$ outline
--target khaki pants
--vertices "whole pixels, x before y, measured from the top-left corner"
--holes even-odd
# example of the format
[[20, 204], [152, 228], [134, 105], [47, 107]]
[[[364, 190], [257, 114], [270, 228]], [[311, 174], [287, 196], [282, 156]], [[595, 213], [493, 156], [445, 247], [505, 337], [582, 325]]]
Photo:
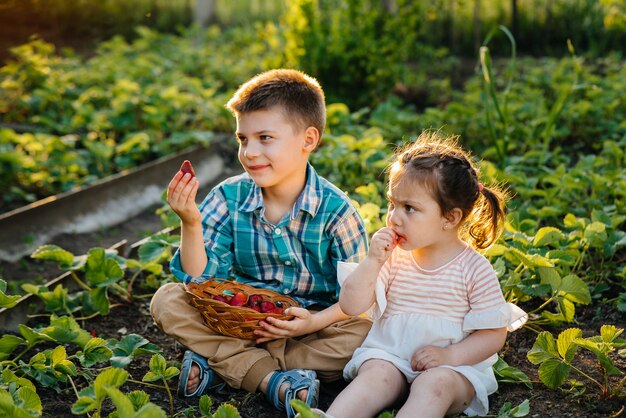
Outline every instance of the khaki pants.
[[215, 333], [205, 326], [199, 312], [189, 304], [183, 283], [169, 283], [158, 289], [151, 302], [151, 313], [156, 323], [164, 332], [191, 350], [207, 358], [209, 366], [231, 387], [254, 393], [265, 376], [274, 371], [298, 368], [315, 370], [321, 380], [330, 381], [341, 379], [344, 366], [350, 359], [355, 349], [360, 346], [371, 326], [371, 322], [368, 318], [356, 317], [338, 322], [326, 328], [311, 334], [295, 338], [275, 340], [257, 346], [254, 341], [224, 336]]

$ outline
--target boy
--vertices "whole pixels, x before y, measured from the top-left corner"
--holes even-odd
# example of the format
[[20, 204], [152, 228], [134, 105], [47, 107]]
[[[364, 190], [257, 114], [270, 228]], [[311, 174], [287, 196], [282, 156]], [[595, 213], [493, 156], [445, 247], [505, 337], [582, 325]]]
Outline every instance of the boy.
[[204, 325], [198, 311], [189, 304], [183, 283], [165, 284], [154, 294], [150, 311], [158, 327], [188, 348], [182, 363], [179, 390], [185, 396], [198, 396], [222, 383], [251, 392], [262, 391], [277, 408], [286, 410], [288, 416], [295, 415], [289, 401], [297, 397], [315, 407], [319, 390], [317, 375], [323, 380], [331, 381], [342, 378], [342, 370], [369, 330], [371, 323], [368, 319], [346, 316], [335, 302], [338, 291], [336, 276], [337, 261], [359, 261], [366, 253], [367, 237], [362, 220], [348, 198], [332, 184], [317, 175], [307, 159], [318, 144], [325, 125], [324, 94], [317, 81], [299, 71], [279, 69], [259, 74], [241, 86], [226, 106], [237, 120], [238, 157], [246, 173], [226, 180], [213, 189], [198, 208], [195, 203], [199, 180], [189, 174], [177, 173], [168, 186], [168, 203], [181, 219], [181, 244], [171, 263], [171, 271], [184, 283], [234, 276], [238, 281], [290, 295], [301, 305], [285, 311], [296, 318], [287, 322], [268, 317], [256, 340], [245, 340], [215, 334]]

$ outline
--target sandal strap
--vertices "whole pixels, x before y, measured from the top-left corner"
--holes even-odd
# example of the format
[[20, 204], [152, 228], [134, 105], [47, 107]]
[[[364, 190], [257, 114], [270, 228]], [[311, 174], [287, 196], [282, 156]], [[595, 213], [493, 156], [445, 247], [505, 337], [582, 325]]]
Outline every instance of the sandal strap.
[[[181, 367], [181, 373], [179, 383], [179, 391], [183, 396], [188, 397], [199, 396], [206, 393], [209, 390], [222, 390], [225, 386], [225, 382], [211, 386], [215, 379], [216, 374], [208, 365], [206, 358], [188, 349], [185, 353]], [[193, 363], [197, 365], [199, 369], [199, 383], [196, 389], [188, 394], [186, 386]]]
[[[308, 391], [306, 403], [313, 407], [317, 406], [317, 402], [319, 393], [319, 380], [316, 379], [316, 374], [313, 370], [296, 369], [280, 372], [275, 372], [270, 378], [267, 389], [266, 396], [271, 403], [279, 410], [285, 409], [288, 417], [292, 417], [296, 414], [291, 405], [291, 400], [296, 399], [297, 394], [300, 390], [307, 389]], [[285, 402], [280, 400], [280, 387], [285, 383], [289, 384], [285, 392]]]

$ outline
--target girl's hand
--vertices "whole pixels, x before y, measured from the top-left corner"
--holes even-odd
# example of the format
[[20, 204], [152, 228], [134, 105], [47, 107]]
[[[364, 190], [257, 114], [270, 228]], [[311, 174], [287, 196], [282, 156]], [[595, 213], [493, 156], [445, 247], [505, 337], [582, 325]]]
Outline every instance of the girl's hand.
[[426, 346], [416, 350], [411, 359], [411, 366], [414, 371], [423, 371], [443, 365], [453, 365], [453, 360], [450, 355], [450, 350], [446, 348], [434, 346]]
[[372, 259], [382, 265], [387, 260], [398, 243], [398, 238], [396, 233], [391, 228], [383, 227], [374, 234], [371, 240], [368, 254], [368, 258]]
[[267, 317], [265, 321], [258, 322], [264, 329], [255, 331], [255, 335], [257, 335], [256, 343], [259, 344], [275, 339], [295, 337], [311, 333], [315, 330], [314, 319], [312, 313], [306, 309], [298, 307], [291, 307], [285, 310], [285, 314], [294, 316], [294, 318], [288, 321], [282, 320], [272, 317]]
[[192, 225], [201, 223], [201, 215], [195, 201], [196, 196], [199, 186], [199, 182], [197, 178], [193, 177], [189, 174], [184, 174], [179, 170], [169, 184], [167, 191], [167, 203], [178, 216], [184, 224]]

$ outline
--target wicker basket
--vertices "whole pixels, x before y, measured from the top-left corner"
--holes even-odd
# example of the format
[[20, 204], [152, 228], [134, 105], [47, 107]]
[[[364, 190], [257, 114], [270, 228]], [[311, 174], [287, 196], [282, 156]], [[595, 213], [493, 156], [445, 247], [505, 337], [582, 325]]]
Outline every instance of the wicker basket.
[[297, 302], [290, 297], [269, 290], [257, 288], [230, 280], [209, 280], [200, 284], [194, 283], [188, 284], [186, 290], [190, 298], [190, 304], [199, 310], [206, 326], [215, 332], [228, 336], [247, 339], [255, 339], [254, 331], [263, 329], [258, 322], [270, 316], [283, 320], [290, 320], [294, 316], [274, 313], [261, 313], [247, 307], [235, 306], [213, 299], [215, 295], [233, 294], [240, 292], [244, 293], [247, 297], [253, 294], [260, 295], [266, 301], [278, 303], [283, 310], [289, 307], [298, 306]]

